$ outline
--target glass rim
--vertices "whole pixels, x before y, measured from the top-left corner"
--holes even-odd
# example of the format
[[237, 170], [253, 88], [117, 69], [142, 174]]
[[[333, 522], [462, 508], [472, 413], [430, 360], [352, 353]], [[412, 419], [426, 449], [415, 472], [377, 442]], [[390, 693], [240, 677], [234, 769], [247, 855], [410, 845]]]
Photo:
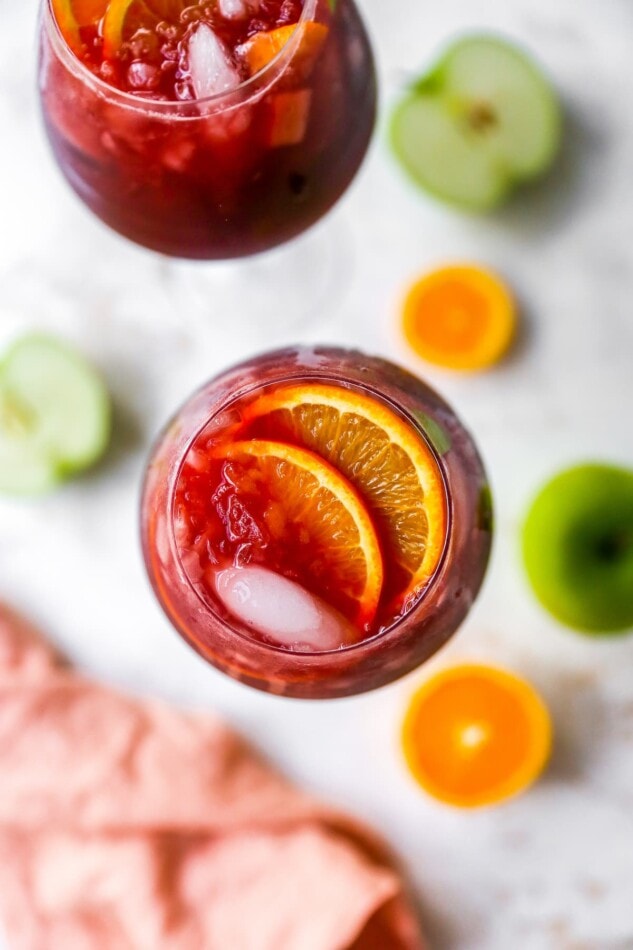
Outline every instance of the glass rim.
[[207, 113], [200, 112], [200, 107], [219, 107], [212, 111], [231, 108], [248, 102], [273, 84], [296, 50], [300, 41], [300, 26], [313, 20], [319, 0], [305, 0], [301, 15], [291, 36], [280, 50], [266, 66], [231, 89], [198, 99], [188, 100], [162, 100], [147, 98], [127, 92], [109, 84], [94, 73], [75, 53], [64, 36], [53, 9], [53, 0], [42, 0], [42, 8], [47, 14], [47, 21], [42, 27], [46, 30], [49, 23], [52, 27], [51, 41], [55, 43], [69, 68], [88, 85], [92, 87], [104, 97], [139, 112], [168, 115], [174, 118], [203, 118]]
[[[203, 607], [231, 634], [264, 651], [288, 657], [294, 655], [306, 659], [316, 660], [334, 655], [348, 655], [374, 645], [379, 641], [396, 635], [400, 627], [409, 620], [424, 604], [428, 596], [435, 587], [445, 568], [453, 534], [454, 516], [448, 473], [442, 459], [419, 422], [393, 400], [387, 397], [372, 386], [352, 382], [349, 387], [368, 390], [372, 396], [385, 404], [412, 427], [425, 442], [435, 461], [442, 481], [446, 506], [446, 524], [443, 548], [434, 570], [421, 590], [414, 604], [388, 627], [350, 645], [323, 651], [295, 651], [264, 640], [255, 639], [246, 629], [241, 629], [228, 618], [219, 613], [211, 601], [204, 597], [189, 575], [183, 563], [175, 531], [175, 494], [179, 478], [187, 457], [196, 440], [213, 419], [237, 402], [262, 387], [257, 384], [246, 386], [217, 407], [196, 430], [187, 442], [180, 461], [171, 474], [167, 497], [169, 543], [181, 573], [191, 591]], [[275, 381], [275, 386], [288, 384], [297, 379], [305, 378], [305, 373], [295, 372]], [[310, 381], [341, 382], [332, 376], [324, 373], [323, 377], [313, 375]], [[206, 388], [213, 379], [200, 388]]]

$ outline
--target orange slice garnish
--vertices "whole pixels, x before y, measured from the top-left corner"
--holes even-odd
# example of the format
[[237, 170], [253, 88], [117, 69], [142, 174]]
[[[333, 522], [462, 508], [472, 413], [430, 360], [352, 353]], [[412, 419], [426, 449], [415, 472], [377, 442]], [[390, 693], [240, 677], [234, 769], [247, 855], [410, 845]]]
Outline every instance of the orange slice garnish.
[[53, 11], [55, 19], [64, 37], [69, 45], [76, 53], [81, 54], [83, 50], [83, 45], [80, 34], [80, 29], [93, 25], [97, 25], [104, 15], [109, 0], [53, 0]]
[[320, 23], [312, 21], [300, 25], [294, 24], [255, 34], [239, 47], [239, 51], [247, 65], [251, 76], [263, 69], [278, 55], [294, 34], [296, 30], [300, 30], [300, 38], [292, 59], [293, 68], [304, 78], [310, 73], [328, 34], [328, 27]]
[[482, 370], [494, 364], [505, 354], [513, 338], [516, 321], [516, 308], [512, 296], [502, 281], [492, 272], [473, 266], [449, 266], [437, 270], [416, 281], [406, 296], [403, 312], [403, 329], [406, 340], [414, 351], [425, 360], [441, 367], [458, 370]]
[[442, 802], [465, 808], [496, 804], [522, 792], [536, 780], [545, 766], [551, 751], [552, 731], [549, 713], [539, 696], [529, 684], [514, 675], [499, 669], [478, 665], [464, 665], [442, 671], [422, 685], [412, 698], [403, 724], [402, 741], [406, 761], [413, 776], [428, 793]]
[[314, 582], [315, 590], [340, 610], [362, 631], [372, 622], [377, 610], [383, 583], [383, 563], [379, 541], [371, 519], [362, 500], [351, 484], [335, 469], [316, 454], [296, 446], [270, 441], [253, 440], [215, 446], [210, 457], [236, 463], [231, 479], [240, 497], [249, 492], [267, 500], [265, 519], [267, 528], [276, 541], [283, 543], [290, 525], [295, 536], [299, 534], [300, 544], [294, 546], [289, 558], [300, 576], [309, 576]]
[[308, 448], [325, 459], [353, 485], [365, 501], [382, 541], [385, 558], [389, 566], [389, 590], [384, 591], [388, 601], [401, 603], [425, 584], [435, 572], [444, 549], [447, 531], [447, 506], [443, 478], [434, 454], [414, 427], [381, 402], [364, 394], [335, 386], [310, 383], [281, 387], [255, 400], [245, 412], [246, 431], [252, 436], [279, 439]]

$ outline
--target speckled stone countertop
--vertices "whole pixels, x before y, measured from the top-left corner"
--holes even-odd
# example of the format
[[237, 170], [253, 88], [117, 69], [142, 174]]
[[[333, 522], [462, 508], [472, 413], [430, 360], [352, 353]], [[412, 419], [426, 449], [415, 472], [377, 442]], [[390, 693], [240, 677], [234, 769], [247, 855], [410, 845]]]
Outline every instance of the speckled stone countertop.
[[[527, 503], [542, 480], [559, 467], [578, 460], [601, 458], [633, 464], [633, 113], [631, 108], [633, 12], [632, 0], [489, 0], [475, 8], [469, 0], [362, 2], [378, 53], [385, 108], [404, 80], [456, 29], [489, 26], [521, 39], [535, 51], [559, 86], [567, 111], [566, 147], [554, 175], [500, 213], [484, 220], [449, 213], [412, 190], [391, 162], [381, 131], [354, 187], [326, 222], [278, 259], [247, 263], [251, 289], [276, 270], [285, 273], [273, 309], [237, 284], [233, 266], [202, 268], [166, 262], [130, 246], [97, 224], [64, 187], [44, 143], [34, 92], [36, 2], [0, 0], [0, 342], [22, 329], [38, 326], [64, 333], [93, 356], [109, 380], [117, 404], [117, 436], [105, 467], [40, 504], [0, 502], [0, 595], [28, 612], [85, 671], [124, 689], [154, 694], [184, 705], [219, 710], [298, 782], [359, 814], [382, 830], [410, 868], [432, 950], [626, 950], [633, 947], [633, 639], [590, 641], [563, 631], [540, 610], [526, 589], [517, 554], [518, 529]], [[427, 377], [455, 407], [477, 438], [491, 475], [497, 508], [497, 538], [486, 587], [461, 633], [433, 665], [455, 658], [485, 658], [526, 674], [541, 690], [554, 712], [557, 736], [553, 763], [543, 782], [528, 796], [495, 810], [466, 814], [438, 806], [418, 792], [401, 765], [396, 736], [404, 701], [422, 672], [378, 693], [343, 702], [292, 704], [250, 691], [208, 668], [174, 636], [148, 590], [140, 560], [136, 521], [139, 480], [150, 439], [179, 401], [214, 371], [252, 351], [293, 340], [350, 343], [398, 359]], [[394, 320], [402, 288], [419, 270], [452, 259], [475, 259], [494, 266], [513, 284], [523, 307], [523, 333], [512, 357], [491, 374], [465, 378], [427, 371], [401, 348]]]

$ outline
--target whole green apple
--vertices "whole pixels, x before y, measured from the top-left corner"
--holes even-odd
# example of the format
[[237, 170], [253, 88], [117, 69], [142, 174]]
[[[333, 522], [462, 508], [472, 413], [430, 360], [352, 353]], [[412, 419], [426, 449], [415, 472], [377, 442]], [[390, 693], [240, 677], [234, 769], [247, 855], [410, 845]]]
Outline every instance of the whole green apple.
[[562, 472], [545, 486], [532, 504], [523, 529], [523, 556], [529, 579], [538, 599], [559, 621], [577, 630], [593, 634], [624, 632], [633, 627], [633, 471], [605, 464], [587, 464]]

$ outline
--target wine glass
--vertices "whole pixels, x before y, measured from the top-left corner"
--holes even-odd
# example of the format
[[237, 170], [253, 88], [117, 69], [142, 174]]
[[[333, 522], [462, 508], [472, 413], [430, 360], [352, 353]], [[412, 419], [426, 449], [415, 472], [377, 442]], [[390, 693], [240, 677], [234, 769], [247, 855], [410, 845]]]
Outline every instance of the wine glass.
[[[133, 0], [87, 0], [44, 0], [42, 7], [39, 86], [46, 132], [59, 168], [80, 199], [106, 224], [135, 243], [170, 257], [202, 261], [233, 260], [271, 250], [305, 232], [335, 204], [355, 176], [367, 149], [375, 121], [376, 89], [373, 58], [365, 29], [352, 0], [153, 0], [146, 4]], [[248, 294], [262, 316], [262, 287], [273, 272], [273, 292], [296, 266], [280, 258], [272, 268], [230, 269], [236, 276], [231, 312], [248, 311]], [[227, 289], [226, 269], [215, 283], [193, 268], [207, 306]], [[298, 21], [280, 27], [294, 9]], [[318, 261], [310, 260], [310, 272], [319, 273]]]

